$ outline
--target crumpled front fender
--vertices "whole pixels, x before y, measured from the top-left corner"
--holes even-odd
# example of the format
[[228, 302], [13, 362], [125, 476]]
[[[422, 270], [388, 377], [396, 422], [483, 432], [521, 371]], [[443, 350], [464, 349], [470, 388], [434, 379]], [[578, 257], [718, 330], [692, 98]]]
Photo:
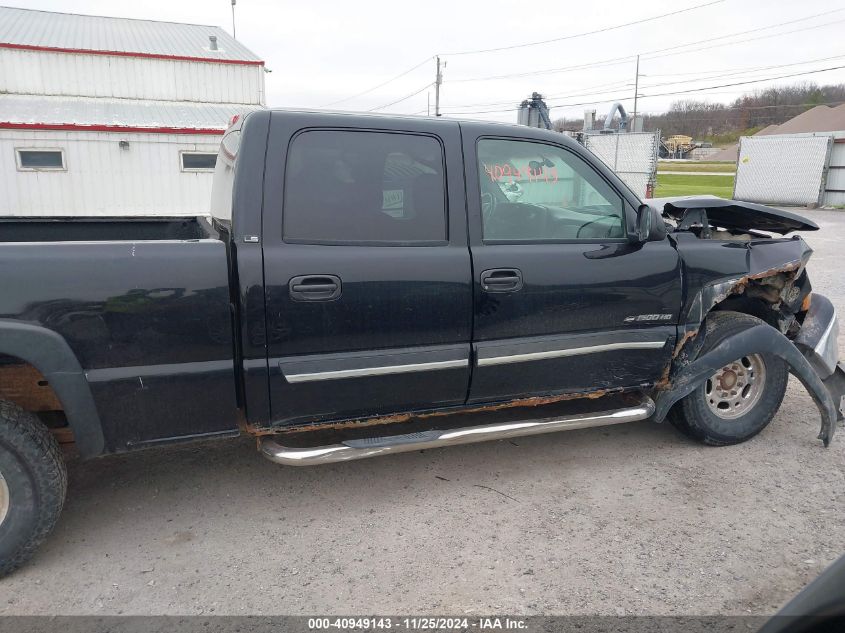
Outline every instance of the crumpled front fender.
[[758, 353], [764, 353], [778, 356], [788, 364], [790, 372], [798, 378], [813, 399], [820, 412], [822, 419], [819, 437], [827, 447], [835, 433], [835, 424], [842, 416], [840, 404], [845, 393], [845, 372], [840, 365], [831, 376], [822, 380], [805, 357], [786, 336], [767, 324], [760, 323], [741, 331], [725, 339], [715, 348], [679, 370], [671, 379], [671, 389], [658, 393], [655, 399], [656, 408], [653, 420], [662, 422], [671, 406], [700, 386], [721, 367], [747, 355]]

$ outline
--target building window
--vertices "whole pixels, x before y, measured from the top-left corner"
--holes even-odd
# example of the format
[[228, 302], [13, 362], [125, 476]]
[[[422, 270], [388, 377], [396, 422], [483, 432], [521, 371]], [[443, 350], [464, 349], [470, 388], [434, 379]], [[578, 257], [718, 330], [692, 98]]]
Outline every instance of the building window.
[[60, 171], [66, 169], [63, 150], [59, 149], [16, 149], [17, 166], [20, 171]]
[[213, 172], [216, 164], [217, 157], [217, 153], [195, 152], [181, 152], [181, 170], [187, 172]]

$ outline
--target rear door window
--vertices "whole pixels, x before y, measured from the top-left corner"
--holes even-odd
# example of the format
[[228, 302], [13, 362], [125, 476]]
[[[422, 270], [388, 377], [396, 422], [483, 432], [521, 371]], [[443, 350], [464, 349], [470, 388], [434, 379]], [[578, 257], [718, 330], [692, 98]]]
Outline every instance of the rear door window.
[[431, 136], [396, 133], [325, 130], [312, 130], [301, 133], [294, 138], [289, 149], [285, 178], [283, 221], [283, 235], [286, 242], [325, 244], [428, 245], [445, 243], [447, 236], [447, 220], [443, 150], [439, 141]]

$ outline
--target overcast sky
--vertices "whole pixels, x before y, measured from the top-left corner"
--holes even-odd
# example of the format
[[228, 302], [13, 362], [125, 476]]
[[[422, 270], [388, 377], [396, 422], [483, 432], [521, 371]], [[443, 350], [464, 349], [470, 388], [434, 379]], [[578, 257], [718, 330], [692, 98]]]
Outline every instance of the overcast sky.
[[[722, 0], [684, 0], [677, 2], [604, 0], [596, 2], [551, 1], [534, 3], [514, 0], [400, 2], [396, 0], [332, 0], [302, 1], [236, 0], [237, 38], [265, 60], [272, 73], [266, 75], [268, 106], [321, 107], [333, 103], [332, 109], [367, 110], [383, 106], [418, 91], [416, 95], [379, 111], [425, 114], [428, 100], [434, 100], [435, 54], [445, 62], [441, 100], [444, 113], [460, 113], [464, 117], [515, 121], [515, 107], [534, 90], [546, 95], [554, 117], [580, 118], [585, 108], [595, 108], [602, 116], [616, 99], [633, 109], [635, 54], [641, 54], [639, 111], [662, 112], [676, 99], [693, 98], [724, 102], [757, 88], [805, 81], [845, 83], [845, 68], [777, 80], [772, 77], [845, 65], [845, 0]], [[231, 0], [25, 0], [0, 0], [2, 4], [34, 9], [219, 25], [231, 33]], [[608, 28], [606, 32], [537, 45], [512, 48], [521, 44], [560, 38]], [[360, 97], [339, 101], [382, 83], [421, 63], [417, 69]], [[622, 28], [611, 27], [689, 8], [700, 8]], [[457, 52], [512, 46], [507, 50], [461, 55]], [[717, 87], [756, 79], [768, 79], [762, 83]], [[577, 69], [571, 68], [608, 60], [606, 64]], [[694, 90], [686, 94], [660, 95]]]

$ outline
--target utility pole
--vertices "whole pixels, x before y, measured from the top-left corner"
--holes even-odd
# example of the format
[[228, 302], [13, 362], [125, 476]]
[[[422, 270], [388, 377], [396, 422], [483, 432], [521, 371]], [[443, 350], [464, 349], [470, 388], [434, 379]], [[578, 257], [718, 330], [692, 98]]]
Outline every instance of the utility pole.
[[233, 35], [233, 39], [236, 39], [235, 20], [235, 10], [236, 0], [231, 0], [232, 19]]
[[436, 58], [436, 70], [435, 93], [435, 116], [441, 116], [440, 111], [440, 86], [442, 82], [441, 63], [439, 54]]
[[431, 91], [427, 92], [427, 106], [426, 115], [429, 116], [430, 116], [430, 92]]
[[639, 71], [639, 60], [640, 56], [637, 54], [636, 63], [635, 86], [634, 102], [633, 111], [633, 119], [636, 120], [637, 112], [638, 85]]

